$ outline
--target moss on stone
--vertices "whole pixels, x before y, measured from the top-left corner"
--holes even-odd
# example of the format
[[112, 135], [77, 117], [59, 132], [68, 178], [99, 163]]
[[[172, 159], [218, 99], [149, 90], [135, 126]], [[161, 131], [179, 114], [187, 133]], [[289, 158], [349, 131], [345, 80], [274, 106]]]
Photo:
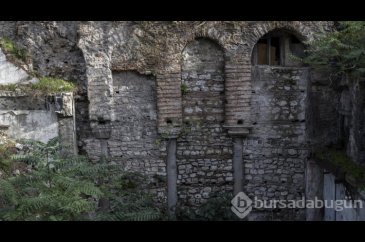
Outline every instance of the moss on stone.
[[182, 83], [180, 87], [182, 95], [186, 94], [188, 90], [188, 86], [184, 83], [183, 84]]
[[43, 93], [48, 94], [60, 92], [73, 92], [76, 90], [76, 86], [73, 82], [67, 81], [61, 79], [45, 77], [43, 77], [38, 80], [40, 81], [31, 85], [31, 89], [40, 91]]
[[75, 83], [68, 81], [60, 79], [47, 77], [43, 77], [38, 80], [40, 81], [36, 83], [24, 84], [12, 84], [0, 85], [0, 90], [5, 91], [10, 91], [14, 92], [19, 91], [23, 93], [28, 93], [34, 96], [47, 95], [54, 93], [67, 92], [75, 92], [77, 88], [75, 84]]
[[357, 186], [361, 188], [365, 187], [365, 167], [358, 164], [353, 161], [347, 156], [345, 151], [343, 150], [324, 148], [325, 149], [320, 149], [315, 151], [314, 153], [314, 157], [318, 160], [322, 161], [323, 162], [328, 162], [332, 165], [339, 169], [343, 172], [348, 176], [352, 177], [355, 181]]
[[0, 85], [0, 90], [5, 91], [10, 91], [15, 92], [17, 88], [17, 85], [15, 84], [7, 84], [5, 85]]
[[3, 38], [0, 38], [0, 44], [1, 50], [2, 48], [4, 52], [13, 56], [16, 58], [25, 62], [27, 58], [27, 54], [26, 50], [18, 47], [9, 39], [5, 37], [1, 37]]

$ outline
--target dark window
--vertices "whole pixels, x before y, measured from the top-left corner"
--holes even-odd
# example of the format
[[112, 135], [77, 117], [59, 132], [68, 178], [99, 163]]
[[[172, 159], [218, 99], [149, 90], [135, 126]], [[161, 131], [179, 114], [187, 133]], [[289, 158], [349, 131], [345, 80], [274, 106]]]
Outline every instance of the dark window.
[[296, 59], [291, 57], [295, 56], [301, 58], [305, 56], [305, 47], [301, 41], [294, 35], [286, 31], [281, 30], [277, 31], [271, 32], [267, 34], [260, 39], [255, 46], [252, 55], [252, 65], [260, 65], [283, 66], [301, 66], [301, 63]]
[[266, 65], [268, 64], [268, 60], [267, 56], [268, 46], [267, 39], [260, 39], [257, 45], [257, 64], [262, 65]]
[[305, 54], [304, 51], [304, 46], [295, 36], [291, 36], [290, 41], [290, 50], [292, 54], [298, 57], [303, 58]]
[[257, 44], [257, 64], [262, 65], [280, 65], [280, 38], [278, 37], [272, 37], [268, 38], [260, 39]]
[[272, 37], [270, 40], [270, 61], [269, 65], [279, 65], [281, 64], [280, 59], [280, 38], [276, 37]]

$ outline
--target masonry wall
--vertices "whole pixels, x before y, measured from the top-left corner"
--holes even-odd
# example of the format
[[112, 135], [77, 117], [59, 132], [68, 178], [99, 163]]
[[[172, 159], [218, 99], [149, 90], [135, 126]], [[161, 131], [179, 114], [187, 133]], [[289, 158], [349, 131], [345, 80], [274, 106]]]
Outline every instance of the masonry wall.
[[[142, 75], [135, 72], [127, 71], [125, 72], [113, 72], [113, 109], [115, 116], [115, 120], [110, 123], [111, 128], [110, 137], [107, 141], [107, 156], [113, 161], [122, 165], [126, 170], [140, 172], [150, 176], [155, 181], [157, 180], [156, 176], [166, 176], [166, 165], [160, 150], [160, 142], [162, 141], [157, 132], [157, 118], [156, 95], [156, 81], [154, 77], [150, 75]], [[166, 183], [158, 185], [158, 196], [163, 199], [165, 195]]]
[[[298, 36], [300, 40], [311, 40], [321, 30], [329, 31], [332, 27], [332, 22], [310, 21], [194, 21], [64, 22], [0, 22], [0, 34], [9, 37], [32, 52], [32, 67], [42, 75], [49, 75], [77, 81], [80, 89], [75, 98], [76, 128], [79, 153], [87, 155], [94, 163], [105, 157], [122, 165], [127, 169], [144, 172], [152, 177], [166, 178], [166, 139], [177, 137], [178, 186], [179, 202], [195, 205], [205, 202], [213, 191], [232, 191], [232, 138], [226, 135], [239, 130], [251, 130], [247, 138], [241, 133], [243, 141], [244, 191], [250, 196], [256, 195], [265, 198], [295, 198], [303, 196], [304, 184], [303, 166], [306, 160], [305, 142], [309, 140], [305, 133], [313, 134], [310, 141], [321, 143], [328, 136], [330, 140], [337, 138], [336, 124], [333, 120], [336, 108], [331, 103], [331, 89], [320, 82], [312, 83], [316, 78], [309, 78], [304, 69], [252, 67], [251, 60], [253, 47], [261, 37], [273, 30], [284, 29]], [[303, 219], [301, 210], [287, 213], [268, 211], [255, 211], [249, 219]], [[166, 194], [165, 183], [156, 186], [157, 192], [163, 198]], [[186, 84], [187, 92], [183, 94], [181, 84]], [[309, 79], [312, 86], [305, 86]], [[307, 102], [308, 110], [303, 111]]]
[[183, 52], [182, 71], [182, 113], [183, 127], [181, 131], [181, 135], [177, 140], [178, 195], [181, 204], [198, 205], [207, 201], [212, 192], [232, 192], [232, 141], [223, 127], [224, 121], [225, 90], [224, 65], [224, 53], [222, 49], [219, 45], [208, 39], [196, 39], [188, 44]]
[[[21, 90], [0, 90], [0, 130], [13, 139], [31, 139], [46, 142], [50, 139], [55, 137], [59, 134], [57, 114], [48, 109], [47, 104], [47, 100], [43, 97], [33, 97], [20, 91]], [[31, 82], [35, 82], [38, 80], [28, 75], [28, 74], [25, 70], [11, 63], [0, 48], [0, 85], [28, 84]]]
[[63, 93], [58, 97], [63, 100], [57, 103], [57, 97], [53, 96], [46, 97], [44, 96], [35, 97], [30, 94], [20, 93], [16, 91], [0, 91], [0, 129], [8, 136], [16, 140], [25, 139], [35, 140], [47, 143], [51, 138], [60, 137], [60, 143], [66, 153], [77, 154], [75, 125], [74, 114], [74, 106], [73, 95], [69, 93]]
[[[48, 22], [36, 21], [32, 22], [24, 21], [19, 21], [15, 22], [0, 22], [0, 37], [9, 39], [17, 49], [23, 49], [27, 51], [27, 56], [26, 60], [21, 60], [0, 51], [0, 85], [15, 84], [25, 84], [38, 81], [34, 74], [41, 76], [54, 77], [74, 81], [78, 83], [79, 95], [84, 95], [86, 88], [83, 74], [84, 70], [84, 63], [81, 51], [76, 47], [77, 26], [77, 22]], [[5, 131], [10, 136], [15, 139], [22, 139], [22, 138], [39, 140], [45, 142], [59, 135], [61, 144], [66, 147], [68, 152], [77, 153], [75, 119], [74, 96], [70, 94], [62, 94], [61, 101], [57, 102], [55, 96], [51, 97], [35, 97], [30, 93], [22, 93], [18, 90], [12, 91], [0, 91], [0, 99], [1, 125], [8, 126]], [[85, 120], [85, 116], [78, 115], [77, 120]], [[80, 100], [77, 94], [75, 99]], [[70, 95], [70, 98], [63, 98]], [[78, 113], [86, 113], [82, 111]], [[82, 125], [80, 129], [83, 130]]]
[[78, 143], [77, 148], [81, 154], [85, 154], [83, 147], [86, 139], [92, 135], [90, 125], [89, 118], [87, 92], [86, 69], [85, 62], [82, 51], [77, 47], [79, 22], [75, 21], [0, 21], [0, 37], [5, 37], [10, 39], [17, 47], [26, 49], [29, 55], [25, 68], [30, 72], [36, 73], [40, 76], [48, 76], [73, 81], [78, 84], [78, 91], [74, 97], [75, 101], [75, 121], [79, 124], [76, 128], [77, 132], [76, 134]]
[[[80, 37], [78, 45], [82, 50], [87, 65], [86, 72], [88, 83], [89, 118], [93, 135], [85, 140], [87, 154], [97, 161], [105, 152], [105, 142], [97, 138], [95, 134], [108, 130], [113, 134], [113, 126], [119, 115], [115, 105], [119, 102], [115, 92], [115, 72], [136, 71], [141, 74], [152, 75], [156, 78], [157, 126], [158, 136], [162, 138], [160, 144], [160, 157], [156, 162], [162, 166], [165, 161], [166, 139], [177, 137], [178, 203], [198, 205], [204, 202], [215, 191], [232, 191], [232, 138], [225, 133], [252, 127], [252, 132], [247, 138], [243, 138], [244, 173], [245, 177], [244, 191], [250, 194], [268, 198], [296, 198], [304, 195], [304, 168], [307, 152], [304, 147], [306, 118], [305, 107], [307, 77], [304, 70], [287, 69], [267, 70], [263, 69], [258, 71], [263, 78], [252, 77], [251, 58], [253, 47], [261, 37], [272, 30], [281, 29], [294, 32], [301, 40], [310, 39], [320, 29], [330, 30], [331, 24], [327, 22], [187, 22], [174, 22], [125, 22], [115, 23], [103, 22], [82, 22], [79, 29]], [[290, 214], [275, 211], [276, 216], [272, 218], [272, 211], [265, 211], [262, 216], [258, 213], [249, 219], [303, 219], [303, 211], [290, 211]], [[129, 146], [119, 139], [113, 138], [113, 146], [117, 151], [111, 157], [130, 167], [132, 158], [118, 157], [122, 144]], [[160, 172], [158, 167], [152, 171], [149, 166], [143, 168], [135, 162], [135, 168], [151, 174]], [[253, 93], [257, 84], [266, 85], [271, 82], [272, 87], [262, 86], [262, 93]], [[181, 83], [186, 85], [186, 92], [182, 91]], [[128, 125], [121, 125], [120, 129], [127, 129]], [[129, 154], [135, 153], [132, 146]]]
[[58, 129], [57, 114], [44, 110], [0, 110], [0, 123], [2, 127], [1, 129], [10, 137], [14, 139], [29, 139], [41, 141], [46, 142], [50, 139], [58, 136], [59, 131]]
[[[305, 117], [307, 92], [308, 72], [308, 68], [277, 67], [267, 66], [253, 66], [252, 93], [252, 104], [253, 126], [251, 134], [244, 141], [243, 148], [244, 170], [246, 182], [245, 188], [249, 197], [257, 197], [258, 199], [269, 200], [273, 199], [280, 200], [284, 200], [301, 199], [304, 195], [304, 167], [308, 153], [308, 148], [306, 144], [306, 122]], [[288, 209], [277, 209], [265, 214], [270, 217], [260, 217], [260, 211], [255, 211], [250, 215], [251, 219], [255, 219], [276, 220], [281, 220], [304, 219], [304, 211], [299, 211]]]
[[115, 120], [112, 124], [111, 138], [108, 141], [109, 154], [112, 159], [116, 161], [123, 161], [126, 168], [137, 171], [142, 170], [146, 173], [160, 172], [165, 173], [164, 163], [160, 157], [158, 146], [156, 144], [158, 138], [157, 129], [156, 91], [156, 80], [151, 76], [147, 76], [132, 72], [113, 72], [113, 91]]

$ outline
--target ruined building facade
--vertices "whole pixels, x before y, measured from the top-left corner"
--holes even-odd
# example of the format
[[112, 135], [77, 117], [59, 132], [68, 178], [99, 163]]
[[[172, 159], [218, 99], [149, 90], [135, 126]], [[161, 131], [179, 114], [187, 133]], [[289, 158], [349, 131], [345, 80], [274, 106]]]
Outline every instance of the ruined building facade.
[[[301, 57], [304, 53], [304, 42], [315, 38], [318, 33], [332, 30], [333, 22], [278, 21], [262, 22], [204, 22], [200, 21], [130, 22], [6, 22], [0, 24], [0, 33], [26, 48], [32, 56], [31, 66], [42, 75], [55, 76], [78, 82], [79, 89], [74, 98], [75, 106], [72, 118], [58, 116], [56, 121], [59, 133], [81, 154], [87, 155], [94, 163], [104, 158], [121, 165], [126, 169], [145, 173], [156, 183], [154, 193], [162, 203], [167, 203], [171, 212], [177, 206], [198, 206], [208, 201], [212, 193], [225, 192], [233, 195], [243, 190], [250, 198], [269, 199], [301, 199], [312, 188], [319, 184], [308, 184], [306, 169], [313, 145], [335, 142], [339, 136], [338, 124], [341, 101], [351, 100], [352, 91], [342, 94], [332, 89], [326, 76], [315, 75], [309, 68], [301, 65], [293, 56]], [[273, 219], [304, 220], [306, 216], [304, 209], [253, 210], [248, 217], [249, 220], [269, 220]], [[357, 160], [363, 160], [365, 149], [363, 143], [364, 125], [360, 124], [360, 133], [352, 136]], [[2, 96], [0, 102], [3, 110], [11, 109], [4, 104], [9, 97]], [[358, 107], [364, 109], [363, 103]]]

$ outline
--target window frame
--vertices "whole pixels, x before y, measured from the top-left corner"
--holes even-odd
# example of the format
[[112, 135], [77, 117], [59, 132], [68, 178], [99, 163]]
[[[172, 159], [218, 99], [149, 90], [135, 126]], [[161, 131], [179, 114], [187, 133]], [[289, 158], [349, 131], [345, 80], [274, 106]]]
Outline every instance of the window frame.
[[[285, 44], [284, 42], [285, 40], [284, 36], [270, 35], [271, 36], [264, 37], [259, 40], [266, 40], [266, 46], [267, 44], [266, 53], [266, 64], [260, 64], [258, 63], [259, 57], [258, 59], [259, 54], [258, 45], [257, 46], [258, 42], [255, 44], [254, 51], [254, 65], [261, 65], [280, 66], [284, 66], [285, 64]], [[271, 53], [272, 48], [271, 44], [272, 38], [278, 38], [279, 42], [279, 52], [280, 50], [279, 59], [279, 64], [275, 65], [271, 63]]]

